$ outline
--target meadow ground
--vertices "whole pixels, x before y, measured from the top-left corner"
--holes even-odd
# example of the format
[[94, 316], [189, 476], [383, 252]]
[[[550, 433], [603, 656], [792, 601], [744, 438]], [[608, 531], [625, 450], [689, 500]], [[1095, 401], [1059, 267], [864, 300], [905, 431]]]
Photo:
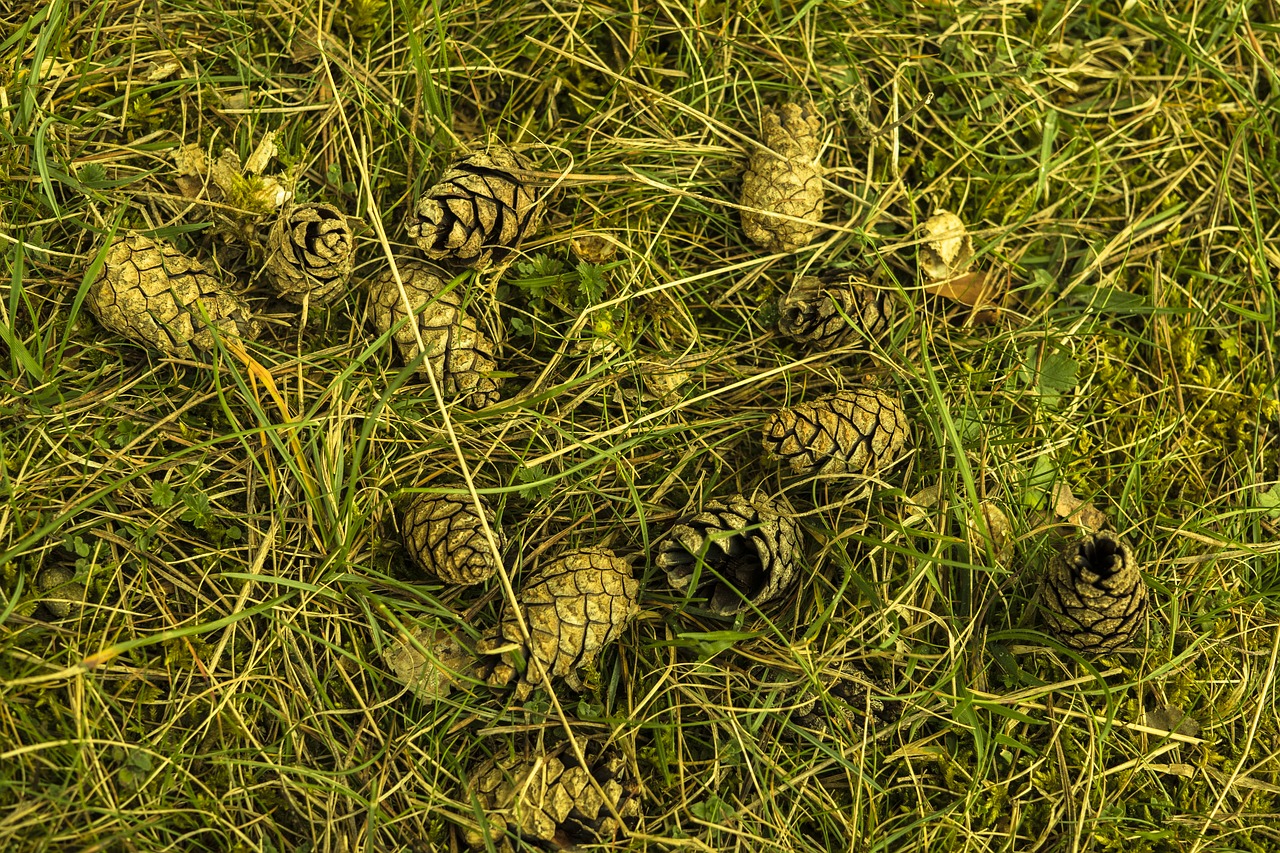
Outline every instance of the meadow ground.
[[[7, 850], [458, 850], [485, 816], [467, 790], [478, 762], [574, 734], [611, 738], [638, 786], [643, 817], [634, 834], [603, 849], [787, 851], [1259, 851], [1280, 849], [1280, 534], [1277, 275], [1280, 270], [1280, 9], [1275, 2], [632, 2], [286, 3], [281, 0], [6, 0], [0, 4], [0, 495], [0, 844]], [[627, 557], [644, 584], [641, 613], [576, 694], [560, 682], [525, 701], [476, 683], [428, 703], [392, 677], [384, 656], [406, 628], [448, 628], [473, 641], [502, 611], [502, 585], [457, 590], [411, 573], [398, 541], [395, 507], [413, 492], [457, 482], [465, 466], [474, 488], [498, 504], [513, 586], [560, 549], [600, 543]], [[511, 266], [463, 280], [506, 336], [504, 402], [478, 412], [447, 406], [365, 326], [363, 281], [411, 250], [402, 226], [413, 197], [457, 157], [492, 137], [522, 149], [553, 188], [544, 225]], [[232, 232], [249, 202], [215, 205], [183, 193], [172, 155], [185, 143], [248, 157], [269, 130], [299, 199], [330, 201], [358, 219], [357, 287], [330, 307], [299, 311], [272, 298]], [[220, 350], [176, 361], [125, 343], [90, 318], [82, 301], [103, 234], [122, 227], [152, 231], [236, 278], [267, 330], [249, 349], [271, 384]], [[798, 583], [764, 611], [725, 621], [672, 590], [647, 554], [673, 522], [733, 492], [772, 494], [802, 520], [808, 553]], [[1141, 559], [1152, 602], [1139, 640], [1100, 660], [1071, 654], [1043, 630], [1034, 601], [1043, 565], [1072, 528], [1062, 486], [1108, 519]], [[759, 456], [760, 429], [776, 408], [863, 383], [900, 394], [914, 426], [910, 454], [873, 480], [835, 485], [785, 479]], [[734, 204], [764, 106], [805, 98], [822, 112], [828, 228], [799, 252], [767, 254], [745, 240]], [[870, 269], [897, 309], [889, 336], [814, 354], [775, 334], [776, 301], [797, 271]], [[940, 208], [957, 213], [973, 230], [976, 270], [1008, 288], [1000, 308], [978, 312], [926, 288], [917, 270], [920, 222]], [[41, 599], [36, 576], [60, 566], [84, 591], [63, 617]], [[862, 704], [834, 688], [853, 666], [881, 684]], [[1011, 553], [987, 534], [984, 500], [1010, 520]], [[662, 396], [660, 373], [681, 358], [688, 377]], [[867, 713], [876, 696], [897, 713]]]

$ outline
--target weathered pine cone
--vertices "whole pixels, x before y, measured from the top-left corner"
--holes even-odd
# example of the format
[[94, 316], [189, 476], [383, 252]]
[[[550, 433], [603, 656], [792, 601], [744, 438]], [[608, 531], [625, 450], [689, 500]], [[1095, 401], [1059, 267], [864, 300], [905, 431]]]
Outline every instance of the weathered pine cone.
[[883, 392], [867, 389], [843, 391], [775, 412], [767, 421], [763, 435], [763, 448], [767, 459], [785, 463], [795, 475], [824, 475], [873, 472], [891, 465], [901, 454], [909, 438], [909, 423], [899, 400]]
[[781, 334], [797, 342], [823, 349], [835, 349], [857, 334], [870, 338], [881, 337], [889, 328], [892, 307], [885, 290], [873, 288], [863, 273], [848, 272], [830, 276], [798, 276], [788, 293], [781, 297], [778, 304], [779, 314], [778, 329]]
[[744, 231], [748, 238], [768, 251], [793, 251], [808, 244], [819, 230], [824, 204], [824, 192], [819, 157], [821, 122], [812, 104], [802, 106], [786, 102], [776, 110], [766, 109], [762, 117], [763, 147], [752, 152], [743, 180], [741, 203], [745, 208], [741, 214]]
[[[414, 563], [423, 571], [449, 584], [470, 585], [485, 582], [497, 572], [498, 560], [491, 550], [470, 494], [420, 494], [413, 498], [405, 510], [402, 529], [405, 544]], [[496, 525], [494, 512], [481, 496], [485, 517], [499, 549], [505, 548], [505, 539], [500, 528]]]
[[1082, 652], [1098, 654], [1114, 651], [1129, 642], [1139, 630], [1147, 599], [1147, 589], [1132, 551], [1113, 532], [1100, 531], [1073, 539], [1049, 561], [1042, 588], [1042, 608], [1047, 626], [1065, 645]]
[[264, 268], [268, 279], [281, 298], [300, 304], [307, 300], [313, 305], [324, 305], [339, 297], [352, 272], [354, 256], [354, 235], [344, 215], [330, 204], [310, 203], [288, 207], [274, 222], [267, 238], [267, 257]]
[[709, 610], [722, 615], [731, 615], [768, 602], [783, 592], [795, 577], [801, 557], [802, 535], [795, 520], [779, 512], [770, 500], [760, 497], [749, 500], [740, 494], [723, 501], [714, 499], [707, 502], [703, 511], [674, 527], [659, 545], [653, 562], [666, 573], [673, 588], [684, 592], [696, 581], [698, 594], [707, 598]]
[[879, 695], [893, 692], [889, 684], [861, 667], [849, 662], [818, 670], [817, 677], [823, 685], [824, 700], [806, 676], [780, 670], [762, 664], [752, 667], [748, 673], [750, 689], [755, 696], [777, 690], [779, 697], [776, 706], [791, 706], [790, 718], [797, 726], [821, 732], [829, 730], [829, 720], [834, 719], [842, 729], [856, 723], [864, 727], [874, 727], [891, 724], [900, 716], [898, 701], [881, 699]]
[[[630, 773], [624, 757], [615, 749], [592, 737], [579, 741], [586, 764], [580, 764], [567, 742], [533, 755], [500, 755], [482, 762], [468, 777], [468, 793], [488, 815], [489, 829], [488, 839], [503, 849], [503, 825], [524, 839], [574, 850], [579, 844], [600, 844], [623, 840], [637, 825], [641, 815], [638, 784]], [[471, 831], [466, 839], [472, 847], [485, 847], [485, 835]]]
[[86, 293], [85, 304], [104, 327], [139, 344], [175, 357], [194, 358], [196, 349], [209, 350], [215, 347], [215, 333], [225, 339], [253, 340], [260, 334], [261, 328], [242, 299], [225, 288], [201, 263], [188, 257], [167, 241], [155, 240], [133, 231], [116, 237], [108, 248], [102, 268]]
[[406, 224], [408, 235], [431, 260], [447, 260], [478, 269], [503, 259], [537, 229], [541, 216], [541, 200], [529, 182], [530, 165], [525, 158], [501, 144], [494, 144], [486, 151], [471, 155], [454, 164], [418, 200]]
[[[590, 548], [567, 552], [541, 569], [522, 589], [517, 598], [532, 639], [532, 647], [525, 650], [514, 613], [504, 612], [496, 636], [478, 642], [478, 653], [499, 656], [487, 681], [494, 686], [507, 685], [518, 678], [516, 697], [523, 701], [542, 680], [536, 666], [545, 670], [551, 677], [562, 676], [573, 691], [582, 691], [584, 684], [577, 670], [592, 668], [599, 651], [618, 638], [630, 621], [637, 615], [639, 584], [632, 576], [627, 563], [605, 548]], [[510, 646], [516, 643], [527, 665], [521, 674], [512, 660]]]
[[[427, 355], [418, 372], [432, 371], [447, 397], [460, 397], [464, 405], [480, 409], [498, 401], [501, 379], [496, 376], [495, 345], [480, 329], [475, 319], [464, 311], [458, 288], [448, 288], [449, 275], [430, 264], [412, 260], [399, 260], [398, 265], [404, 287], [414, 311], [414, 318], [400, 326], [392, 337], [405, 362], [410, 363], [419, 357], [419, 348], [412, 323], [416, 321]], [[407, 316], [392, 270], [388, 269], [368, 282], [372, 323], [380, 334], [387, 333]]]

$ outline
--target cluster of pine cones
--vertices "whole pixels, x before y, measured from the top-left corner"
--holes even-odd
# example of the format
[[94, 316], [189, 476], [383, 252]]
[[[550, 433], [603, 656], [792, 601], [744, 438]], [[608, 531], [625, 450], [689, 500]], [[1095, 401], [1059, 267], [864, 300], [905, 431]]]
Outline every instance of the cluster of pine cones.
[[[371, 324], [450, 401], [480, 409], [498, 402], [497, 344], [480, 325], [484, 306], [468, 305], [450, 270], [500, 264], [538, 228], [543, 201], [525, 158], [497, 143], [454, 164], [416, 201], [405, 228], [424, 258], [401, 258], [366, 282]], [[640, 589], [626, 560], [604, 548], [582, 548], [546, 557], [483, 640], [470, 649], [442, 632], [408, 639], [398, 665], [425, 695], [442, 695], [467, 676], [495, 687], [511, 686], [522, 701], [547, 679], [558, 678], [577, 691], [603, 651], [640, 612]], [[230, 283], [163, 241], [128, 231], [109, 242], [85, 303], [105, 327], [163, 354], [184, 358], [258, 336], [261, 327]], [[767, 605], [790, 589], [806, 559], [800, 525], [775, 496], [739, 494], [707, 502], [660, 537], [650, 558], [676, 590], [705, 601], [712, 614], [734, 615]], [[635, 785], [624, 778], [623, 763], [605, 742], [530, 745], [538, 759], [495, 758], [473, 773], [474, 797], [487, 810], [503, 810], [515, 832], [543, 841], [607, 839], [634, 825], [638, 810]], [[775, 411], [759, 436], [764, 459], [778, 463], [782, 477], [834, 482], [871, 476], [892, 467], [908, 447], [910, 427], [901, 398], [881, 388], [850, 388]], [[812, 107], [786, 104], [764, 114], [764, 145], [752, 155], [742, 184], [742, 225], [747, 237], [768, 251], [790, 253], [817, 234], [824, 205], [818, 138], [820, 123]], [[1128, 546], [1105, 531], [1074, 540], [1052, 560], [1044, 577], [1045, 623], [1069, 645], [1085, 652], [1113, 652], [1137, 632], [1147, 593]], [[501, 571], [505, 537], [485, 498], [459, 485], [417, 495], [404, 510], [401, 527], [407, 551], [420, 569], [448, 584], [481, 584]], [[267, 229], [263, 275], [281, 298], [300, 304], [323, 305], [344, 294], [353, 268], [354, 238], [348, 218], [328, 204], [285, 205]], [[778, 332], [801, 346], [828, 351], [856, 337], [873, 341], [890, 331], [893, 305], [887, 292], [856, 272], [798, 276], [778, 304]]]

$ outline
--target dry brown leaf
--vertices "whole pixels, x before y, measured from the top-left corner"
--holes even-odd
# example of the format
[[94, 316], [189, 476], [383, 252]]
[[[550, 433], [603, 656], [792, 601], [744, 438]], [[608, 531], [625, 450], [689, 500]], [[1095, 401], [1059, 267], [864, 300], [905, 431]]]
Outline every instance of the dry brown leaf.
[[1088, 502], [1074, 496], [1069, 485], [1065, 483], [1060, 483], [1055, 487], [1052, 497], [1053, 508], [1056, 515], [1072, 524], [1094, 530], [1102, 529], [1108, 522], [1107, 515]]

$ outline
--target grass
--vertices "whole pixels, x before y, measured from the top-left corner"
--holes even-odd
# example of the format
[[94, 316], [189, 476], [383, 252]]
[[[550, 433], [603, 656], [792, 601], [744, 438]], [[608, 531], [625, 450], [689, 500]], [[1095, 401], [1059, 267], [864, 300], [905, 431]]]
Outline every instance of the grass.
[[[0, 306], [0, 836], [9, 850], [454, 850], [483, 818], [464, 783], [481, 760], [572, 731], [611, 737], [640, 783], [644, 821], [612, 850], [1257, 851], [1280, 849], [1280, 724], [1275, 697], [1280, 641], [1280, 403], [1277, 399], [1280, 13], [1274, 2], [1173, 4], [715, 3], [257, 4], [184, 0], [148, 5], [57, 0], [0, 9], [0, 245], [6, 286]], [[272, 129], [301, 198], [330, 201], [361, 219], [358, 279], [410, 250], [400, 224], [413, 196], [463, 150], [492, 134], [522, 147], [556, 186], [543, 229], [505, 273], [466, 280], [474, 298], [499, 297], [506, 399], [479, 414], [444, 405], [365, 328], [363, 290], [307, 317], [270, 299], [218, 211], [177, 193], [170, 156], [184, 142], [247, 154]], [[629, 557], [644, 583], [643, 616], [602, 659], [591, 691], [538, 692], [523, 707], [479, 684], [430, 705], [393, 680], [382, 656], [405, 628], [447, 626], [474, 635], [499, 617], [502, 588], [449, 589], [410, 574], [394, 525], [397, 500], [458, 481], [462, 466], [500, 508], [513, 584], [560, 548], [599, 543]], [[131, 347], [97, 326], [81, 305], [102, 234], [117, 226], [150, 229], [236, 276], [269, 329], [252, 348], [283, 400], [227, 353], [183, 364]], [[665, 529], [709, 498], [760, 489], [792, 507], [809, 536], [805, 577], [777, 607], [727, 623], [673, 593], [645, 555]], [[1141, 558], [1153, 597], [1145, 640], [1132, 652], [1084, 661], [1041, 632], [1032, 601], [1040, 568], [1070, 527], [1047, 504], [1060, 483], [1107, 513]], [[866, 381], [901, 393], [915, 428], [910, 457], [865, 488], [842, 493], [782, 480], [758, 457], [758, 431], [775, 408]], [[807, 95], [826, 117], [827, 232], [794, 255], [764, 255], [744, 240], [733, 204], [762, 105]], [[770, 307], [793, 273], [836, 265], [878, 268], [899, 309], [890, 337], [814, 356], [773, 336]], [[1007, 309], [989, 325], [925, 294], [915, 273], [915, 227], [939, 207], [954, 211], [973, 229], [981, 267], [1010, 277]], [[855, 665], [878, 677], [898, 716], [878, 722], [831, 691], [840, 668]], [[60, 620], [38, 601], [37, 573], [66, 566], [85, 587], [84, 604]], [[1015, 557], [995, 562], [981, 534], [980, 502], [993, 501], [1012, 523]], [[667, 399], [640, 392], [672, 359], [687, 359], [688, 381]], [[1169, 705], [1196, 720], [1196, 735], [1167, 735], [1150, 715]], [[581, 266], [569, 243], [591, 235], [616, 247], [611, 259]], [[824, 734], [788, 713], [816, 696]]]

